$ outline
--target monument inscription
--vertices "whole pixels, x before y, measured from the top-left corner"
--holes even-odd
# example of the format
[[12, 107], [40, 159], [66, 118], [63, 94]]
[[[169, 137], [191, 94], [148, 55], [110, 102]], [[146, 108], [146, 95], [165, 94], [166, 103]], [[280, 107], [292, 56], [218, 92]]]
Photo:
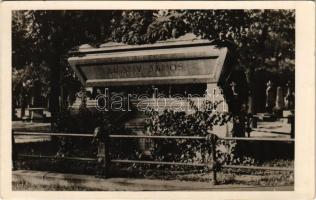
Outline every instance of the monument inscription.
[[85, 75], [87, 79], [105, 79], [128, 78], [155, 77], [183, 76], [194, 75], [208, 75], [212, 76], [214, 70], [213, 63], [217, 61], [213, 59], [207, 59], [203, 60], [195, 60], [177, 61], [151, 62], [137, 63], [109, 64], [103, 63], [97, 64], [81, 65], [77, 65]]

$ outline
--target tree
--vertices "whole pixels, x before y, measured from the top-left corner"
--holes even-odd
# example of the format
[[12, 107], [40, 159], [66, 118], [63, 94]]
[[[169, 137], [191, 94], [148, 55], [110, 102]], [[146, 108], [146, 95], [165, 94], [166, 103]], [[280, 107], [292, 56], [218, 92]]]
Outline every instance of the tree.
[[[143, 11], [130, 11], [129, 15], [122, 16], [120, 25], [128, 27], [128, 33], [114, 28], [112, 29], [120, 33], [113, 36], [119, 36], [118, 41], [122, 38], [134, 38], [131, 40], [123, 40], [123, 42], [133, 44], [150, 43], [171, 38], [176, 38], [186, 33], [191, 32], [202, 38], [208, 39], [216, 44], [224, 43], [229, 44], [232, 49], [236, 49], [239, 67], [245, 70], [249, 88], [248, 103], [247, 113], [251, 115], [255, 113], [254, 101], [255, 95], [255, 74], [257, 70], [266, 69], [283, 73], [282, 68], [287, 67], [293, 74], [294, 68], [290, 63], [294, 60], [295, 54], [295, 14], [294, 10], [164, 10], [162, 11], [153, 11], [152, 22], [147, 26], [148, 23], [134, 23], [132, 27], [128, 23], [133, 22], [133, 16], [138, 16]], [[241, 136], [245, 134], [245, 130], [244, 123], [245, 115], [242, 111], [238, 111], [239, 114], [235, 114], [237, 118], [234, 121], [235, 134]], [[147, 33], [134, 35], [134, 30], [144, 30], [147, 29]], [[235, 99], [227, 100], [235, 103]]]
[[[114, 40], [131, 44], [153, 43], [159, 40], [163, 40], [171, 38], [176, 38], [187, 33], [192, 32], [198, 36], [214, 41], [218, 41], [229, 42], [236, 45], [240, 67], [246, 71], [247, 76], [250, 87], [249, 111], [253, 114], [254, 73], [258, 70], [265, 68], [271, 71], [283, 73], [284, 69], [293, 73], [294, 69], [293, 61], [295, 56], [295, 10], [161, 10], [159, 11], [152, 11], [151, 19], [151, 23], [137, 23], [142, 17], [143, 11], [129, 11], [128, 15], [124, 14], [119, 18], [120, 22], [116, 22], [112, 28], [115, 33], [113, 37]], [[125, 31], [117, 27], [123, 25]], [[143, 30], [140, 35], [136, 30]]]
[[106, 39], [110, 33], [107, 28], [109, 25], [112, 14], [112, 11], [105, 12], [85, 11], [39, 11], [33, 10], [29, 11], [14, 11], [13, 14], [12, 28], [13, 46], [13, 68], [21, 68], [31, 63], [34, 67], [41, 67], [43, 63], [50, 69], [50, 79], [49, 83], [50, 87], [50, 110], [52, 113], [52, 121], [59, 110], [60, 83], [61, 85], [60, 74], [62, 71], [66, 73], [71, 73], [70, 71], [60, 66], [61, 65], [60, 61], [68, 52], [72, 48], [81, 44], [87, 43], [96, 44], [101, 41]]
[[59, 111], [60, 79], [61, 72], [71, 80], [69, 73], [72, 73], [68, 66], [61, 67], [60, 60], [74, 47], [88, 43], [96, 47], [100, 44], [109, 41], [121, 42], [131, 44], [141, 44], [150, 43], [171, 38], [176, 38], [187, 33], [192, 33], [212, 41], [229, 41], [234, 44], [238, 50], [240, 67], [245, 69], [251, 87], [253, 84], [255, 71], [264, 68], [277, 72], [285, 68], [293, 72], [293, 67], [295, 40], [295, 10], [164, 10], [92, 11], [63, 11], [32, 10], [28, 11], [13, 11], [12, 29], [13, 67], [19, 69], [31, 64], [36, 68], [45, 66], [50, 69], [50, 102], [52, 115]]

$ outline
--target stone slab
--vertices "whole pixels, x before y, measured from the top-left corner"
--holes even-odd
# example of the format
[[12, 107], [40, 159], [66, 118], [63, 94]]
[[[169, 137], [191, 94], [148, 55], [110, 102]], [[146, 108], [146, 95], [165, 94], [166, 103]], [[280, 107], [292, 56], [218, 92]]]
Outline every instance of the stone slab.
[[122, 49], [114, 49], [103, 51], [96, 48], [92, 54], [84, 54], [80, 56], [72, 56], [67, 60], [83, 84], [87, 87], [103, 86], [104, 87], [111, 86], [134, 85], [163, 84], [176, 84], [199, 83], [217, 83], [223, 69], [228, 50], [227, 48], [218, 48], [208, 43], [204, 43], [189, 42], [184, 45], [180, 43], [172, 45], [169, 43], [164, 46], [148, 45], [139, 45], [138, 48]]

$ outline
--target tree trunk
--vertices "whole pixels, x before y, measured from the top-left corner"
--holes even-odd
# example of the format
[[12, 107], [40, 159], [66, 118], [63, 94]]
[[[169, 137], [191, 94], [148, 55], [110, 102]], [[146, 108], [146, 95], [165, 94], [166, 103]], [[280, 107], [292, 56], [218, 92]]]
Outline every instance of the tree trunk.
[[254, 76], [254, 68], [252, 65], [246, 73], [246, 76], [249, 88], [248, 106], [248, 108], [247, 113], [250, 114], [255, 114], [254, 96], [254, 83], [255, 85]]
[[49, 109], [51, 113], [51, 124], [52, 128], [56, 128], [54, 126], [54, 122], [56, 122], [57, 115], [59, 111], [59, 105], [60, 87], [60, 70], [59, 57], [57, 56], [52, 56], [51, 63], [50, 62], [51, 73], [51, 77], [50, 86], [51, 90], [50, 97], [50, 107]]

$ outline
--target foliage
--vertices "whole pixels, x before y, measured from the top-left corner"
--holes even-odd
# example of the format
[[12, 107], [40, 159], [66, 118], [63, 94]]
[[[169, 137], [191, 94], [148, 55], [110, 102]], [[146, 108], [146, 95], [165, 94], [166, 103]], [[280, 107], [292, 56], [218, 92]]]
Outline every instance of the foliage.
[[[219, 103], [213, 103], [208, 100], [204, 102], [202, 107], [198, 108], [190, 99], [190, 105], [193, 111], [191, 113], [183, 112], [176, 112], [172, 110], [165, 110], [161, 113], [154, 110], [147, 111], [148, 118], [146, 127], [149, 134], [153, 135], [176, 136], [206, 136], [210, 134], [209, 131], [216, 125], [224, 125], [232, 117], [227, 113], [221, 113], [215, 110]], [[151, 151], [152, 157], [156, 160], [184, 162], [205, 163], [209, 162], [211, 156], [210, 143], [197, 140], [187, 140], [182, 139], [178, 140], [158, 140], [152, 141], [152, 147]]]
[[[26, 98], [30, 95], [33, 95], [39, 97], [46, 97], [48, 94], [50, 89], [49, 86], [49, 80], [47, 80], [47, 77], [49, 73], [49, 69], [43, 66], [38, 67], [31, 65], [29, 65], [22, 69], [16, 70], [18, 69], [13, 69], [12, 76], [12, 98], [16, 100], [21, 100], [21, 98]], [[37, 104], [40, 103], [35, 100], [34, 104]]]
[[[293, 70], [291, 62], [295, 56], [294, 52], [295, 42], [295, 14], [294, 10], [158, 10], [154, 10], [151, 14], [146, 11], [133, 11], [123, 12], [119, 23], [117, 18], [112, 27], [113, 32], [112, 39], [116, 41], [132, 44], [150, 43], [171, 38], [176, 38], [187, 33], [191, 32], [202, 38], [208, 39], [212, 41], [229, 41], [234, 44], [238, 48], [240, 59], [240, 63], [247, 69], [254, 67], [259, 68], [271, 66], [271, 63], [278, 68], [288, 65]], [[150, 24], [147, 20], [151, 20]], [[276, 67], [272, 66], [272, 70]]]
[[[147, 121], [147, 130], [150, 135], [177, 136], [208, 136], [214, 126], [222, 126], [231, 121], [232, 117], [229, 113], [219, 112], [216, 109], [220, 102], [213, 103], [213, 102], [207, 100], [203, 102], [203, 106], [199, 109], [190, 99], [190, 105], [193, 109], [193, 113], [180, 112], [176, 112], [172, 110], [165, 110], [161, 113], [153, 110], [148, 111], [147, 114], [149, 117]], [[206, 163], [211, 162], [211, 147], [209, 142], [203, 142], [199, 140], [154, 140], [152, 143], [151, 154], [154, 159], [157, 160], [181, 162]], [[235, 141], [218, 140], [216, 144], [216, 149], [217, 161], [221, 164], [241, 164], [252, 165], [256, 163], [254, 159], [241, 154], [239, 149], [240, 145]], [[140, 154], [140, 158], [144, 157], [144, 155]]]
[[145, 36], [147, 31], [146, 28], [152, 21], [153, 14], [152, 11], [143, 11], [139, 12], [129, 11], [122, 11], [121, 15], [115, 16], [114, 15], [111, 21], [111, 29], [112, 33], [111, 35], [114, 41], [118, 42], [135, 44], [146, 43], [146, 37], [143, 37]]
[[[229, 46], [236, 54], [238, 61], [237, 67], [241, 68], [246, 72], [249, 85], [249, 108], [248, 112], [254, 113], [254, 99], [257, 92], [254, 85], [263, 83], [258, 82], [254, 74], [256, 71], [264, 69], [278, 75], [280, 78], [285, 73], [289, 74], [286, 79], [292, 79], [294, 75], [295, 41], [295, 10], [269, 10], [165, 10], [153, 11], [152, 22], [146, 27], [147, 23], [141, 23], [137, 26], [129, 26], [125, 21], [125, 17], [130, 19], [127, 21], [133, 21], [133, 16], [144, 11], [132, 11], [131, 15], [121, 17], [122, 26], [127, 25], [129, 28], [129, 33], [133, 33], [139, 29], [143, 30], [147, 29], [146, 33], [133, 35], [133, 39], [123, 41], [129, 44], [134, 44], [153, 43], [161, 40], [174, 39], [187, 33], [193, 33], [197, 36], [211, 41], [217, 45], [219, 44]], [[121, 38], [131, 38], [127, 34], [114, 27], [115, 32], [119, 32], [121, 34], [112, 35], [112, 39], [116, 41], [121, 41]]]
[[194, 22], [196, 23], [191, 23], [193, 32], [205, 38], [213, 40], [215, 39], [232, 41], [238, 47], [240, 58], [240, 63], [247, 67], [262, 67], [270, 61], [274, 61], [277, 67], [280, 60], [294, 59], [295, 15], [294, 10], [213, 10], [211, 11], [194, 11], [188, 13], [188, 21]]
[[[157, 10], [99, 11], [29, 10], [27, 11], [14, 11], [12, 23], [12, 58], [13, 68], [20, 69], [32, 64], [40, 69], [42, 65], [51, 69], [46, 78], [50, 80], [51, 100], [54, 110], [58, 110], [58, 97], [60, 93], [59, 85], [62, 81], [66, 90], [78, 90], [78, 82], [69, 66], [60, 64], [60, 60], [74, 47], [88, 43], [96, 47], [100, 44], [109, 41], [121, 42], [131, 44], [153, 43], [162, 40], [178, 37], [191, 32], [202, 38], [208, 39], [212, 41], [228, 41], [236, 45], [239, 53], [240, 65], [249, 71], [265, 68], [280, 72], [286, 69], [294, 70], [295, 24], [295, 10]], [[60, 81], [60, 72], [62, 72], [65, 79]]]
[[258, 164], [257, 160], [251, 157], [243, 155], [240, 150], [242, 143], [239, 143], [235, 141], [229, 140], [218, 140], [217, 143], [216, 150], [218, 161], [218, 162], [222, 164], [233, 165], [240, 165], [238, 164], [247, 165], [254, 165]]
[[[172, 38], [176, 38], [189, 32], [192, 32], [198, 36], [214, 41], [219, 40], [226, 41], [230, 41], [236, 44], [239, 49], [242, 63], [247, 67], [253, 64], [259, 65], [271, 62], [289, 62], [289, 60], [294, 59], [295, 15], [294, 10], [148, 10], [106, 11], [33, 11], [17, 11], [13, 12], [13, 61], [20, 62], [25, 61], [33, 62], [38, 61], [47, 60], [50, 53], [62, 55], [72, 48], [81, 44], [89, 43], [95, 46], [108, 40], [132, 44], [152, 43], [161, 40]], [[23, 67], [22, 63], [15, 63], [15, 67]]]
[[46, 77], [49, 81], [50, 95], [50, 110], [54, 118], [59, 109], [60, 84], [61, 82], [60, 78], [61, 72], [68, 78], [64, 83], [65, 91], [75, 89], [76, 91], [79, 87], [74, 87], [79, 80], [73, 78], [73, 72], [61, 62], [70, 49], [85, 43], [95, 44], [105, 40], [109, 34], [108, 26], [112, 15], [112, 11], [102, 12], [89, 11], [81, 12], [83, 11], [31, 10], [13, 11], [12, 30], [13, 41], [12, 46], [13, 68], [19, 69], [24, 68], [31, 64], [39, 69], [43, 66], [50, 68], [50, 74], [40, 74], [43, 76], [47, 75]]
[[[12, 64], [17, 68], [24, 67], [25, 64], [30, 63], [38, 64], [45, 60], [48, 65], [52, 64], [48, 62], [53, 60], [57, 54], [57, 62], [60, 62], [60, 58], [67, 53], [70, 49], [85, 43], [96, 44], [105, 40], [109, 31], [106, 27], [113, 15], [112, 11], [103, 12], [87, 11], [75, 11], [37, 10], [30, 10], [26, 11], [14, 11], [12, 24], [13, 32], [13, 56], [17, 56], [12, 60], [24, 62], [19, 65], [17, 64]], [[29, 52], [27, 58], [23, 59], [24, 54]]]

